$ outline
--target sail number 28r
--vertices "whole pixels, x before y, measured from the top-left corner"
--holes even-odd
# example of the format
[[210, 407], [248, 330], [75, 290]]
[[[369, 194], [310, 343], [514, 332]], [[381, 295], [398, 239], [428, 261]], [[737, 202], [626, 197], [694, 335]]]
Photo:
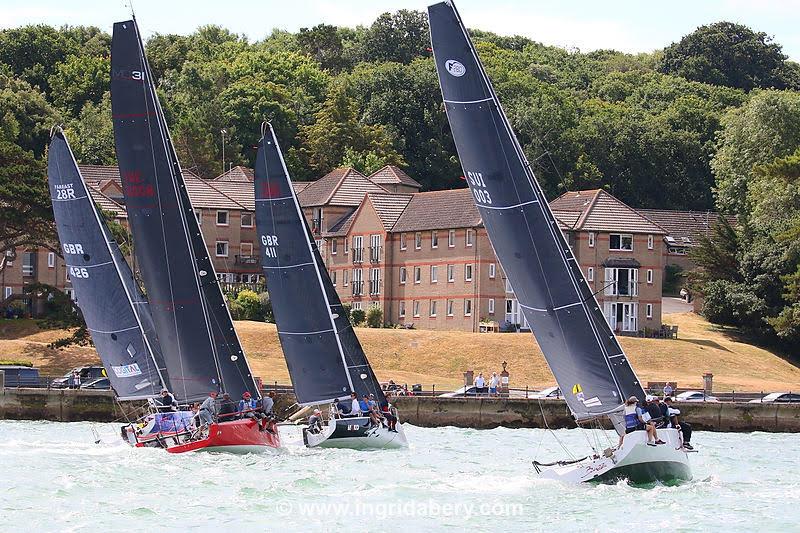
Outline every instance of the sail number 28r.
[[472, 190], [476, 202], [482, 204], [492, 204], [492, 200], [483, 178], [482, 173], [478, 172], [471, 172], [467, 171], [467, 178]]

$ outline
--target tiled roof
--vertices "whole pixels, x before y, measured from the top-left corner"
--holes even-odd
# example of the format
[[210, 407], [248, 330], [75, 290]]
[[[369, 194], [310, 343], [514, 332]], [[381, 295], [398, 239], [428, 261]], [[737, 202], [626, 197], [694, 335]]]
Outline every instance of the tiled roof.
[[564, 211], [559, 211], [553, 210], [553, 214], [562, 230], [569, 230], [573, 228], [580, 217], [580, 212]]
[[114, 213], [115, 218], [127, 218], [127, 214], [124, 206], [105, 195], [93, 185], [86, 184], [88, 188], [93, 200], [102, 210]]
[[209, 185], [224, 195], [228, 198], [233, 200], [248, 210], [255, 211], [254, 190], [254, 186], [252, 181], [223, 180], [218, 179], [204, 181]]
[[631, 233], [666, 234], [666, 230], [648, 218], [622, 202], [604, 190], [573, 191], [564, 193], [550, 203], [551, 209], [560, 213], [570, 212], [578, 215], [578, 220], [572, 225], [573, 230], [610, 232], [615, 231]]
[[[713, 212], [661, 210], [653, 209], [639, 209], [638, 211], [667, 230], [668, 234], [677, 244], [696, 245], [702, 236], [708, 236], [714, 227], [720, 220], [723, 215]], [[733, 217], [727, 217], [730, 223], [735, 224], [737, 220]]]
[[301, 206], [306, 207], [329, 205], [357, 207], [361, 202], [366, 194], [370, 192], [387, 192], [386, 190], [371, 181], [359, 172], [351, 168], [338, 168], [310, 184], [301, 191], [298, 196]]
[[382, 185], [397, 184], [407, 185], [412, 187], [421, 188], [421, 184], [409, 176], [402, 170], [396, 166], [392, 165], [387, 165], [367, 177], [375, 183]]
[[310, 182], [306, 181], [304, 182], [292, 181], [292, 186], [296, 194], [298, 194], [298, 195], [314, 182]]
[[413, 197], [412, 194], [371, 193], [370, 193], [367, 196], [383, 224], [385, 230], [391, 230]]
[[483, 224], [469, 189], [457, 189], [420, 193], [416, 193], [398, 219], [392, 230], [396, 232], [407, 231], [420, 231], [434, 229], [443, 229], [469, 227], [475, 227]]
[[253, 182], [254, 178], [253, 169], [241, 166], [236, 166], [225, 172], [211, 181], [238, 182]]
[[119, 168], [115, 166], [87, 165], [79, 165], [79, 169], [85, 181], [93, 186], [96, 186], [107, 180], [112, 180], [118, 183], [120, 182]]

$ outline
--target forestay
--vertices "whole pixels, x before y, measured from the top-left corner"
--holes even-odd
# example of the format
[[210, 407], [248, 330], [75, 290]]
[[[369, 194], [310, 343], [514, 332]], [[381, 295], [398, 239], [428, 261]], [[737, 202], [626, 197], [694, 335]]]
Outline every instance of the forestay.
[[63, 132], [59, 128], [54, 131], [48, 153], [48, 180], [57, 230], [71, 285], [87, 326], [112, 386], [120, 398], [126, 400], [156, 396], [163, 384], [167, 383], [158, 342], [153, 330], [147, 305], [116, 242], [112, 237], [87, 188]]
[[[644, 392], [627, 359], [603, 315], [557, 223], [521, 149], [454, 6], [448, 1], [429, 7], [430, 30], [436, 67], [447, 113], [464, 174], [495, 251], [537, 341], [576, 419], [581, 420], [618, 411], [625, 398], [634, 395], [643, 399]], [[612, 416], [618, 429], [620, 416]]]
[[262, 264], [280, 339], [298, 402], [303, 405], [323, 403], [336, 398], [347, 398], [352, 390], [361, 397], [365, 394], [374, 393], [379, 403], [384, 401], [384, 396], [329, 277], [296, 196], [271, 126], [267, 124], [266, 131], [259, 144], [255, 170], [256, 223], [261, 243]]
[[174, 392], [180, 401], [200, 400], [211, 390], [222, 389], [237, 398], [246, 390], [259, 395], [235, 330], [198, 225], [158, 100], [135, 20], [114, 24], [112, 43], [112, 107], [116, 147], [129, 221], [134, 238], [135, 251]]

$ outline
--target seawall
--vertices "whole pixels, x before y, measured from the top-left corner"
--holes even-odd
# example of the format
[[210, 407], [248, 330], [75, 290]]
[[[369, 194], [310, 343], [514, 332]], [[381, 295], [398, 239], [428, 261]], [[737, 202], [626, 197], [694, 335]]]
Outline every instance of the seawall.
[[[540, 400], [501, 398], [447, 398], [414, 396], [395, 398], [394, 403], [400, 412], [402, 421], [424, 427], [448, 426], [489, 429], [501, 426], [516, 428], [574, 428], [575, 424], [563, 400]], [[143, 406], [142, 402], [116, 402], [111, 392], [105, 391], [46, 389], [7, 389], [0, 390], [0, 419], [18, 420], [85, 421], [112, 422], [135, 418]], [[800, 432], [800, 404], [787, 404], [713, 403], [676, 403], [685, 419], [693, 424], [694, 429], [727, 432]], [[276, 413], [281, 414], [296, 401], [292, 393], [281, 393], [276, 398]]]

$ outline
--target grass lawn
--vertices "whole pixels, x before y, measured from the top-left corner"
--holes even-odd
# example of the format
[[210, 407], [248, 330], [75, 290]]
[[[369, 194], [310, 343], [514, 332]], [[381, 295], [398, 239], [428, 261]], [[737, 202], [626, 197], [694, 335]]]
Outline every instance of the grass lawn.
[[[393, 379], [401, 383], [421, 383], [427, 388], [434, 383], [439, 390], [461, 387], [463, 371], [469, 369], [486, 372], [501, 371], [501, 361], [507, 361], [512, 387], [540, 387], [555, 383], [531, 334], [478, 334], [448, 331], [408, 330], [356, 328], [379, 380]], [[714, 373], [714, 390], [771, 391], [800, 389], [800, 368], [764, 349], [739, 341], [735, 336], [691, 313], [665, 315], [663, 322], [679, 326], [679, 340], [621, 338], [621, 342], [642, 381], [677, 381], [680, 387], [701, 387], [703, 372]], [[61, 351], [48, 348], [47, 344], [63, 335], [63, 331], [42, 331], [30, 320], [2, 320], [0, 324], [0, 359], [30, 361], [41, 368], [43, 374], [62, 374], [76, 365], [98, 362], [92, 347], [72, 347]], [[238, 321], [236, 327], [254, 372], [268, 382], [290, 383], [288, 373], [278, 341], [274, 325], [257, 322]]]

